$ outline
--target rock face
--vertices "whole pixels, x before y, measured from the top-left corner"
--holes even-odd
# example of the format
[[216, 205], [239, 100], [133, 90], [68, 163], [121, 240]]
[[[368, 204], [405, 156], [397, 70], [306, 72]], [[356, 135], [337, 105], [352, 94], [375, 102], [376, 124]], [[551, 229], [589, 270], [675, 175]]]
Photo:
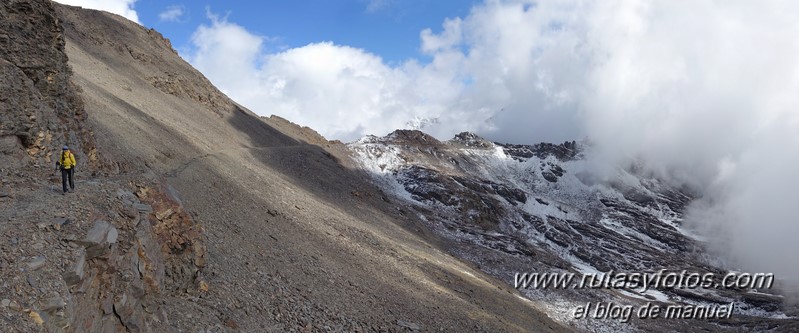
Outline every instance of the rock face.
[[[64, 331], [62, 325], [79, 325], [81, 331], [106, 331], [157, 332], [169, 330], [162, 321], [158, 299], [163, 295], [175, 291], [198, 290], [200, 281], [196, 279], [202, 267], [205, 246], [197, 233], [183, 233], [187, 230], [176, 229], [175, 225], [166, 225], [153, 214], [146, 211], [140, 211], [134, 216], [121, 219], [122, 228], [126, 229], [127, 238], [121, 235], [118, 227], [104, 220], [95, 221], [82, 239], [74, 241], [80, 248], [63, 277], [70, 291], [67, 297], [71, 302], [60, 307], [68, 316], [66, 321], [52, 321], [52, 316], [43, 317], [44, 324], [53, 331]], [[142, 201], [173, 211], [173, 215], [186, 216], [183, 207], [168, 199], [158, 188], [141, 186], [139, 193], [148, 193], [140, 198], [121, 189], [117, 192], [129, 193], [120, 198], [120, 212], [126, 207], [146, 205]], [[179, 254], [172, 250], [173, 240], [161, 234], [175, 235], [179, 233], [184, 247]], [[184, 220], [180, 228], [199, 228], [190, 220]], [[116, 272], [112, 276], [107, 272]]]
[[73, 146], [73, 151], [82, 162], [96, 162], [96, 156], [92, 134], [81, 124], [87, 119], [77, 88], [71, 80], [71, 72], [64, 49], [65, 42], [61, 25], [51, 1], [5, 1], [0, 4], [0, 97], [0, 161], [3, 165], [20, 166], [31, 162], [49, 165], [57, 159], [62, 145], [67, 144]]
[[86, 250], [86, 255], [87, 259], [94, 259], [92, 258], [107, 256], [112, 245], [115, 244], [118, 236], [118, 230], [112, 225], [105, 221], [98, 220], [94, 224], [83, 241], [76, 242], [80, 245], [84, 246]]
[[[492, 143], [472, 133], [460, 133], [453, 140], [441, 142], [417, 131], [398, 131], [381, 138], [371, 136], [348, 145], [360, 164], [385, 191], [400, 197], [410, 215], [420, 215], [436, 233], [452, 241], [451, 252], [512, 285], [516, 273], [537, 272], [564, 272], [589, 273], [655, 271], [663, 269], [724, 275], [728, 271], [707, 262], [702, 240], [682, 227], [683, 213], [693, 197], [691, 192], [632, 170], [618, 170], [614, 177], [602, 177], [593, 173], [589, 163], [583, 159], [591, 147], [573, 141], [560, 144], [545, 143], [530, 145]], [[777, 290], [700, 289], [696, 290], [660, 289], [644, 292], [629, 290], [620, 293], [615, 289], [524, 289], [524, 293], [532, 300], [548, 299], [564, 305], [547, 307], [548, 314], [565, 324], [588, 331], [607, 329], [620, 330], [669, 330], [682, 331], [699, 329], [755, 330], [765, 327], [791, 330], [795, 326], [779, 317], [799, 315], [797, 306], [782, 302]], [[735, 319], [713, 323], [674, 320], [634, 321], [626, 324], [574, 319], [571, 314], [576, 304], [610, 300], [621, 304], [654, 301], [664, 304], [718, 304], [734, 302], [740, 307]]]

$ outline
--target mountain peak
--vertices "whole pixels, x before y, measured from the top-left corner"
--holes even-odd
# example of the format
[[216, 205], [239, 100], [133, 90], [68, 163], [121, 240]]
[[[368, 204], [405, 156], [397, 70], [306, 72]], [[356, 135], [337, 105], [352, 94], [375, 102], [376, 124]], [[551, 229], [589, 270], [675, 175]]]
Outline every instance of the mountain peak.
[[458, 134], [450, 141], [452, 142], [461, 144], [470, 147], [474, 147], [489, 148], [494, 146], [493, 143], [481, 137], [474, 133], [464, 131]]
[[419, 130], [398, 129], [384, 137], [383, 139], [388, 142], [396, 144], [430, 145], [438, 145], [442, 143], [435, 138], [430, 135]]

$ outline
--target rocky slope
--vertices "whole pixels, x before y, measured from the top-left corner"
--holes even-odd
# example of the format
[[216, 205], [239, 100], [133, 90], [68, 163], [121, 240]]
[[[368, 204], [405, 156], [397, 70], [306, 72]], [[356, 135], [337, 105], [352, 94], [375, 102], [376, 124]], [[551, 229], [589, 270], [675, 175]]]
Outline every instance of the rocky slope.
[[[636, 170], [633, 166], [615, 171], [615, 175], [608, 177], [597, 175], [585, 157], [591, 147], [573, 141], [557, 144], [520, 145], [493, 143], [470, 133], [461, 133], [450, 141], [442, 142], [419, 131], [398, 130], [382, 138], [370, 136], [349, 144], [363, 168], [371, 171], [374, 181], [386, 191], [400, 197], [406, 215], [422, 217], [435, 233], [451, 241], [444, 247], [512, 286], [515, 282], [515, 273], [534, 272], [588, 273], [657, 271], [662, 269], [725, 275], [728, 271], [717, 266], [704, 249], [702, 238], [682, 227], [682, 214], [694, 195], [687, 189], [674, 186]], [[608, 288], [586, 289], [521, 289], [536, 307], [565, 325], [588, 331], [760, 331], [764, 330], [787, 331], [796, 330], [799, 311], [795, 305], [785, 300], [778, 289], [698, 289], [660, 288], [646, 291]], [[722, 320], [632, 320], [626, 323], [611, 319], [574, 319], [573, 312], [577, 306], [599, 301], [640, 306], [650, 301], [665, 306], [679, 304], [709, 305], [735, 303], [734, 317]]]
[[[105, 332], [226, 332], [411, 331], [490, 332], [567, 331], [517, 295], [515, 290], [441, 249], [445, 241], [433, 234], [421, 218], [409, 215], [393, 198], [369, 182], [350, 157], [347, 147], [276, 117], [262, 119], [228, 99], [182, 59], [159, 33], [108, 13], [58, 5], [46, 0], [16, 0], [0, 2], [0, 118], [1, 159], [0, 208], [0, 331]], [[72, 145], [78, 158], [77, 193], [62, 195], [51, 167], [62, 144]]]

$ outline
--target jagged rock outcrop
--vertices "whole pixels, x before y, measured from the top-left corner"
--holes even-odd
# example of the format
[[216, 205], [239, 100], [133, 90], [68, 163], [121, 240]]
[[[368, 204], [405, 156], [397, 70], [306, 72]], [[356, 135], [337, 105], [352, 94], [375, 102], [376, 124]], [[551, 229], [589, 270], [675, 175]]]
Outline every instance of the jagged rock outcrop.
[[494, 145], [493, 143], [473, 133], [469, 132], [461, 132], [454, 137], [450, 142], [461, 144], [468, 147], [489, 148], [493, 147]]
[[440, 144], [440, 141], [429, 135], [425, 133], [418, 130], [397, 130], [389, 134], [385, 137], [393, 143], [400, 145], [434, 146]]
[[78, 89], [71, 80], [72, 73], [64, 50], [65, 42], [61, 23], [55, 11], [53, 2], [47, 1], [21, 1], [13, 0], [0, 2], [0, 164], [10, 167], [33, 163], [50, 165], [60, 151], [60, 147], [65, 144], [71, 145], [78, 158], [88, 165], [96, 166], [97, 158], [92, 132], [82, 125], [87, 116]]

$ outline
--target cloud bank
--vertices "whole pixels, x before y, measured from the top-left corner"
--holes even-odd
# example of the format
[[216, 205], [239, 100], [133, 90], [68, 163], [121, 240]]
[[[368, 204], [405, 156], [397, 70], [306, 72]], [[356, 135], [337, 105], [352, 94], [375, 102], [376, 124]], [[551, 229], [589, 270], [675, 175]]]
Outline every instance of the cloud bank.
[[137, 12], [134, 9], [134, 5], [137, 0], [53, 0], [59, 3], [93, 9], [106, 11], [112, 13], [117, 14], [137, 23], [140, 23]]
[[772, 272], [799, 282], [799, 257], [789, 255], [799, 252], [799, 222], [793, 209], [799, 177], [799, 44], [799, 4], [789, 1], [751, 2], [734, 1], [652, 2], [628, 1], [558, 1], [488, 0], [472, 9], [467, 17], [447, 19], [439, 28], [420, 31], [420, 49], [425, 58], [391, 66], [369, 51], [323, 42], [276, 52], [267, 51], [269, 40], [229, 21], [212, 16], [210, 24], [199, 27], [192, 40], [196, 50], [189, 60], [234, 99], [262, 115], [277, 114], [313, 128], [329, 138], [351, 140], [366, 134], [384, 134], [397, 128], [420, 127], [442, 139], [464, 130], [474, 131], [494, 140], [521, 143], [589, 138], [597, 145], [599, 161], [614, 164], [637, 160], [665, 178], [699, 188], [705, 196], [691, 207], [687, 223], [708, 232], [720, 252], [727, 254], [731, 265]]

